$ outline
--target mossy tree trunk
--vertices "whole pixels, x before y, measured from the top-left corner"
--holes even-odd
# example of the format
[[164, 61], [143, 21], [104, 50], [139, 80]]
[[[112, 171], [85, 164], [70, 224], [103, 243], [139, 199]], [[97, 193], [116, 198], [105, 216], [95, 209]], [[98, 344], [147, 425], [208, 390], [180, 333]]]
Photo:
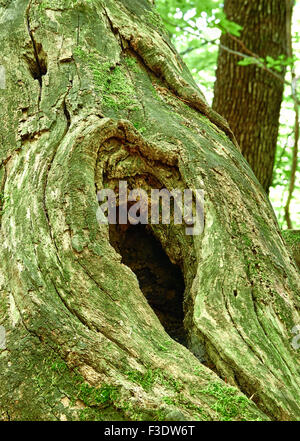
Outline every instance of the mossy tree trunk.
[[237, 139], [243, 155], [247, 160], [259, 181], [267, 192], [272, 182], [272, 178], [279, 126], [279, 117], [284, 85], [285, 67], [279, 72], [274, 72], [280, 77], [277, 78], [265, 70], [255, 65], [243, 66], [237, 64], [242, 59], [237, 53], [241, 53], [249, 57], [258, 56], [265, 59], [269, 56], [276, 60], [282, 55], [287, 57], [287, 11], [286, 2], [281, 0], [259, 0], [255, 1], [239, 0], [224, 0], [224, 11], [228, 19], [240, 24], [243, 28], [239, 38], [235, 38], [226, 33], [221, 38], [214, 94], [213, 108], [226, 118]]
[[[0, 324], [6, 329], [6, 344], [0, 352], [0, 416], [5, 420], [148, 419], [181, 420], [299, 419], [299, 356], [291, 344], [292, 329], [299, 321], [299, 274], [284, 245], [272, 210], [258, 182], [237, 148], [227, 124], [208, 107], [186, 68], [172, 46], [148, 0], [36, 1], [10, 0], [1, 4], [0, 12], [2, 53], [0, 63], [6, 68], [6, 90], [1, 90], [0, 179], [2, 196], [1, 221]], [[185, 282], [184, 305], [187, 349], [168, 335], [140, 289], [136, 275], [121, 262], [121, 257], [111, 244], [107, 225], [98, 225], [96, 191], [104, 187], [115, 188], [119, 180], [127, 180], [130, 186], [203, 189], [205, 193], [205, 228], [201, 236], [186, 236], [182, 226], [153, 225], [152, 229], [171, 261], [181, 267]]]

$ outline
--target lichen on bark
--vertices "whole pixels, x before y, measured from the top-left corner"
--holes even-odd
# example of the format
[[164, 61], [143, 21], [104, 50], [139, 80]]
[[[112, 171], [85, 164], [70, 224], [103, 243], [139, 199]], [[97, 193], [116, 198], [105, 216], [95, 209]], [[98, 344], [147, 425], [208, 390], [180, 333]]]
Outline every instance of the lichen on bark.
[[[6, 328], [6, 348], [0, 352], [0, 407], [2, 419], [66, 420], [87, 419], [216, 420], [299, 419], [299, 358], [290, 343], [293, 326], [299, 322], [299, 279], [297, 270], [284, 245], [271, 207], [249, 167], [232, 141], [233, 137], [224, 121], [212, 112], [162, 29], [149, 24], [150, 1], [143, 0], [133, 12], [126, 1], [110, 0], [41, 2], [33, 0], [27, 3], [16, 1], [0, 8], [1, 36], [3, 55], [1, 62], [7, 70], [7, 88], [1, 92], [1, 125], [0, 173], [3, 198], [1, 221], [0, 324]], [[140, 289], [136, 275], [124, 264], [110, 241], [108, 226], [98, 224], [96, 191], [104, 187], [114, 187], [119, 180], [127, 180], [130, 186], [203, 189], [205, 193], [205, 228], [200, 236], [185, 236], [183, 226], [151, 226], [152, 232], [172, 262], [181, 267], [185, 283], [184, 308], [188, 347], [184, 347], [168, 335]], [[40, 82], [33, 76], [24, 51], [33, 40], [47, 58], [47, 71]]]

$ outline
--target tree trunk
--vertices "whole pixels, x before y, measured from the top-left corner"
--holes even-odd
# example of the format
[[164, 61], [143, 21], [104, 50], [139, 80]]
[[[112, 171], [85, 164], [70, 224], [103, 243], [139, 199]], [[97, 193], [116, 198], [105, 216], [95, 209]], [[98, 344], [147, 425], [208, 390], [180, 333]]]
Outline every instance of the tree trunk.
[[[275, 419], [296, 420], [300, 418], [299, 357], [291, 343], [293, 327], [299, 322], [299, 274], [285, 247], [271, 207], [248, 165], [230, 139], [230, 131], [222, 119], [209, 109], [186, 68], [172, 46], [148, 0], [130, 0], [30, 2], [15, 0], [0, 8], [2, 63], [6, 70], [6, 89], [1, 91], [1, 122], [0, 179], [2, 191], [1, 222], [0, 323], [6, 335], [0, 353], [0, 415], [3, 420], [137, 420], [238, 420]], [[127, 181], [129, 188], [180, 188], [203, 189], [205, 193], [205, 228], [200, 236], [186, 236], [184, 225], [150, 225], [148, 230], [113, 229], [98, 224], [96, 191], [105, 187], [116, 189], [120, 180]], [[168, 321], [153, 310], [168, 297], [147, 300], [140, 288], [150, 283], [152, 278], [139, 282], [130, 265], [138, 272], [129, 246], [135, 242], [138, 256], [143, 249], [142, 240], [155, 239], [176, 269], [182, 272], [185, 288], [183, 305], [184, 313], [185, 347], [174, 339]], [[160, 292], [169, 286], [166, 256], [151, 266], [162, 285]], [[180, 278], [178, 282], [168, 295], [176, 297]], [[114, 246], [126, 254], [122, 259]], [[121, 246], [129, 234], [131, 242]]]
[[282, 232], [283, 238], [284, 238], [288, 248], [296, 263], [299, 269], [300, 269], [300, 230], [283, 230]]
[[[283, 82], [268, 72], [254, 65], [244, 66], [238, 65], [238, 61], [243, 60], [240, 56], [220, 47], [214, 92], [213, 108], [219, 113], [226, 118], [241, 148], [242, 154], [246, 158], [259, 181], [267, 192], [272, 182], [272, 177], [279, 125], [279, 117], [283, 91]], [[280, 55], [287, 55], [287, 37], [286, 2], [281, 0], [259, 0], [255, 1], [237, 0], [224, 0], [224, 10], [228, 19], [237, 23], [243, 27], [240, 38], [236, 39], [228, 34], [221, 35], [221, 45], [232, 51], [243, 53], [247, 56], [257, 55], [265, 59], [268, 55], [276, 60]], [[284, 79], [285, 68], [276, 73]]]

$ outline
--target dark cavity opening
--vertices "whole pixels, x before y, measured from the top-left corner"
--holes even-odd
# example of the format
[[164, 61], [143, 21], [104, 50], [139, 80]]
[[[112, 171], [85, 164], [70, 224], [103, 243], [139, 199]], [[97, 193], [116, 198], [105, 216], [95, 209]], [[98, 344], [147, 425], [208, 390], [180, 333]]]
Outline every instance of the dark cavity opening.
[[183, 324], [184, 315], [183, 308], [183, 303], [185, 286], [183, 276], [179, 266], [172, 264], [159, 242], [148, 227], [140, 224], [136, 225], [110, 225], [110, 241], [116, 250], [122, 257], [122, 262], [132, 270], [137, 276], [141, 290], [167, 332], [171, 338], [186, 346], [186, 335]]
[[34, 40], [32, 33], [30, 31], [31, 42], [32, 40], [32, 45], [27, 45], [24, 52], [24, 56], [29, 68], [31, 74], [34, 79], [39, 81], [39, 82], [42, 87], [42, 77], [47, 74], [47, 55], [43, 49], [42, 45]]

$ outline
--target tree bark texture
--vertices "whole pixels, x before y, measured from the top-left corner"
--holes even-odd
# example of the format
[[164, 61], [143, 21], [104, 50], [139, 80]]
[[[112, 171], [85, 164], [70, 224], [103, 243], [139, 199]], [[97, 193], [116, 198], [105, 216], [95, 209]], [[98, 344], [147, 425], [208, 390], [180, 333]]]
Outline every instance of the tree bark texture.
[[[227, 119], [241, 148], [242, 154], [246, 158], [259, 181], [267, 192], [272, 182], [272, 177], [279, 125], [279, 117], [283, 91], [283, 82], [268, 72], [255, 65], [243, 66], [238, 65], [238, 61], [243, 60], [239, 55], [231, 53], [220, 47], [214, 92], [213, 108]], [[279, 0], [260, 0], [256, 1], [236, 0], [224, 0], [224, 10], [228, 19], [237, 23], [243, 27], [240, 37], [236, 40], [226, 33], [221, 36], [221, 44], [232, 51], [243, 53], [247, 56], [254, 54], [265, 59], [268, 55], [276, 60], [280, 55], [287, 55], [287, 20], [286, 2]], [[285, 67], [281, 72], [275, 72], [284, 79]]]
[[[179, 420], [262, 420], [275, 419], [296, 420], [300, 418], [299, 355], [291, 344], [292, 328], [299, 323], [299, 273], [283, 242], [272, 208], [250, 168], [233, 142], [234, 138], [223, 119], [209, 108], [187, 69], [170, 43], [150, 2], [146, 0], [42, 1], [11, 0], [0, 4], [1, 64], [6, 68], [6, 89], [1, 91], [0, 161], [1, 207], [0, 323], [6, 331], [6, 347], [0, 350], [0, 415], [3, 420]], [[137, 278], [111, 244], [108, 227], [97, 223], [97, 189], [117, 187], [119, 180], [126, 180], [130, 188], [180, 188], [203, 189], [205, 193], [205, 228], [201, 236], [186, 236], [182, 225], [151, 225], [152, 230], [172, 262], [180, 265], [184, 278], [184, 324], [188, 337], [186, 348], [168, 335], [140, 289]]]

